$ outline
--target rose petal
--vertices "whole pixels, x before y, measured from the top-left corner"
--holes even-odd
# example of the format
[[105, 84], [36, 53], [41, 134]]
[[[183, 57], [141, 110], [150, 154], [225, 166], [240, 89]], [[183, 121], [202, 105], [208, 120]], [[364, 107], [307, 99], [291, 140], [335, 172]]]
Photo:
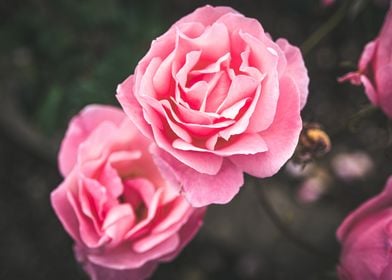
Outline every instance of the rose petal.
[[307, 72], [301, 52], [299, 48], [292, 45], [285, 39], [281, 39], [276, 40], [277, 45], [281, 48], [284, 53], [287, 62], [286, 67], [284, 73], [285, 75], [289, 75], [296, 84], [300, 94], [300, 104], [301, 110], [306, 103], [308, 94], [309, 78]]
[[230, 157], [230, 160], [238, 166], [242, 170], [253, 176], [260, 177], [268, 177], [274, 175], [292, 155], [295, 149], [302, 126], [301, 116], [300, 118], [299, 96], [298, 91], [293, 81], [288, 77], [283, 77], [280, 82], [280, 93], [278, 105], [274, 121], [271, 126], [260, 134], [266, 143], [269, 151], [259, 153], [254, 155], [235, 155]]
[[201, 207], [212, 203], [221, 204], [227, 203], [229, 201], [236, 195], [243, 184], [243, 176], [241, 171], [234, 165], [227, 160], [223, 161], [222, 167], [216, 175], [208, 175], [199, 173], [193, 169], [183, 164], [164, 151], [152, 145], [152, 152], [157, 165], [158, 165], [164, 175], [171, 179], [173, 183], [181, 186], [185, 196], [190, 203], [195, 207]]
[[114, 123], [112, 124], [119, 125], [124, 120], [124, 116], [120, 110], [112, 106], [96, 105], [90, 105], [86, 107], [77, 115], [71, 120], [67, 131], [60, 148], [58, 160], [60, 171], [63, 176], [65, 176], [69, 174], [74, 166], [77, 158], [77, 151], [80, 145], [96, 127], [100, 125], [103, 121]]

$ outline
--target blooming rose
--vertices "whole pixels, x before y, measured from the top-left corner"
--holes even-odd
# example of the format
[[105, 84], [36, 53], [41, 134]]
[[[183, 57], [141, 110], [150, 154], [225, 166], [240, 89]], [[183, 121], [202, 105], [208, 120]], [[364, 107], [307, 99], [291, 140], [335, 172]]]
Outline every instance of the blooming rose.
[[87, 107], [77, 116], [73, 118], [61, 146], [59, 157], [60, 170], [65, 178], [61, 185], [51, 194], [51, 201], [54, 209], [65, 229], [75, 241], [75, 251], [77, 258], [82, 264], [92, 279], [100, 280], [143, 279], [149, 276], [156, 267], [158, 262], [171, 260], [195, 234], [201, 225], [204, 209], [193, 208], [159, 173], [148, 150], [150, 142], [138, 132], [122, 111], [113, 107], [92, 105]]
[[392, 258], [391, 254], [392, 246], [392, 177], [390, 177], [387, 183], [385, 190], [377, 196], [366, 202], [347, 217], [337, 231], [337, 236], [342, 245], [341, 259], [339, 268], [338, 268], [340, 279], [349, 280], [388, 280], [392, 279]]
[[388, 12], [383, 26], [378, 37], [373, 41], [369, 42], [365, 47], [358, 65], [358, 71], [349, 73], [339, 79], [340, 82], [349, 80], [353, 85], [358, 85], [362, 84], [369, 99], [374, 105], [379, 106], [392, 119], [392, 6]]
[[243, 171], [258, 177], [267, 177], [276, 173], [294, 152], [302, 126], [300, 111], [306, 102], [309, 81], [300, 50], [281, 38], [274, 42], [257, 20], [248, 18], [228, 7], [217, 7], [205, 6], [184, 17], [173, 25], [165, 34], [154, 40], [149, 51], [139, 63], [133, 74], [118, 86], [118, 99], [127, 114], [144, 135], [154, 140], [160, 149], [154, 149], [162, 169], [178, 182], [187, 199], [195, 206], [202, 206], [212, 203], [228, 203], [243, 184]]

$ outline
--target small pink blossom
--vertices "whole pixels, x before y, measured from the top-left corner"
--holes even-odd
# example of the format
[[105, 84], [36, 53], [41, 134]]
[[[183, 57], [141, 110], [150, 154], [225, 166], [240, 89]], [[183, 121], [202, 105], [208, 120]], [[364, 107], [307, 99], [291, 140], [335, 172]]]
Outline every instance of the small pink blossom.
[[391, 257], [392, 245], [392, 177], [390, 177], [383, 192], [363, 204], [346, 218], [340, 226], [337, 232], [338, 239], [341, 243], [342, 247], [340, 262], [338, 269], [340, 279], [345, 280], [390, 280], [392, 273], [392, 261]]
[[152, 273], [159, 262], [172, 260], [195, 234], [201, 225], [205, 209], [194, 209], [161, 174], [155, 164], [149, 151], [150, 141], [139, 133], [121, 110], [109, 106], [89, 105], [71, 120], [66, 134], [62, 142], [59, 157], [60, 170], [65, 179], [51, 194], [52, 206], [65, 229], [75, 242], [75, 256], [93, 280], [117, 280], [144, 279]]
[[392, 6], [387, 13], [384, 23], [377, 38], [366, 45], [359, 61], [358, 66], [358, 70], [355, 72], [351, 72], [340, 78], [339, 79], [340, 82], [349, 81], [354, 85], [363, 85], [366, 93], [369, 99], [375, 106], [378, 106], [392, 119]]
[[179, 20], [164, 34], [152, 42], [150, 50], [140, 61], [133, 74], [118, 86], [117, 96], [125, 112], [140, 130], [158, 145], [155, 154], [162, 170], [171, 176], [173, 181], [177, 182], [185, 196], [194, 206], [202, 206], [214, 203], [227, 203], [233, 198], [243, 184], [243, 171], [258, 178], [273, 176], [292, 155], [295, 149], [302, 126], [300, 111], [306, 103], [309, 79], [300, 50], [290, 44], [284, 38], [273, 41], [257, 20], [248, 18], [228, 7], [217, 7], [205, 6]]
[[330, 6], [335, 3], [335, 0], [321, 0], [323, 6], [326, 7]]
[[371, 158], [366, 153], [360, 152], [354, 152], [352, 153], [342, 153], [335, 156], [332, 161], [332, 168], [335, 174], [340, 178], [345, 181], [349, 182], [355, 180], [361, 179], [368, 175], [373, 168], [374, 164]]

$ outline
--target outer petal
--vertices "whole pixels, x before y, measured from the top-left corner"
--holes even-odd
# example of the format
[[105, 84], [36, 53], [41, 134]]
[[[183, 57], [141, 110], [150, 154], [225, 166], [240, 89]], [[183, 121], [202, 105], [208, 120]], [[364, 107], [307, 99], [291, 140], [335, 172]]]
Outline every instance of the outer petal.
[[392, 209], [385, 209], [372, 215], [364, 217], [350, 232], [346, 239], [343, 242], [343, 249], [341, 255], [340, 266], [350, 273], [351, 279], [359, 280], [380, 279], [379, 277], [384, 269], [388, 264], [389, 260], [390, 246], [388, 237], [385, 231], [386, 227], [391, 221]]
[[377, 46], [377, 40], [375, 40], [366, 44], [366, 45], [362, 53], [358, 64], [358, 68], [360, 72], [366, 71], [365, 70], [369, 67], [371, 67], [370, 63], [374, 58]]
[[175, 23], [173, 26], [179, 25], [184, 23], [188, 23], [197, 22], [201, 23], [205, 26], [211, 25], [224, 15], [230, 13], [239, 14], [237, 11], [229, 7], [223, 7], [225, 6], [217, 7], [213, 7], [209, 5], [205, 6], [197, 9], [193, 12], [187, 16], [184, 17]]
[[[391, 118], [392, 118], [392, 60], [390, 64], [380, 68], [376, 71], [376, 79], [378, 88], [378, 92], [379, 104], [383, 111]], [[392, 46], [391, 44], [390, 55], [392, 59]]]
[[379, 35], [378, 41], [377, 54], [377, 59], [375, 67], [377, 68], [382, 67], [387, 64], [392, 64], [392, 4], [388, 11], [386, 17]]
[[375, 213], [387, 207], [391, 206], [392, 196], [392, 175], [388, 180], [384, 191], [377, 196], [369, 200], [349, 215], [340, 226], [337, 231], [337, 237], [340, 241], [344, 241], [344, 240], [352, 229], [356, 226], [356, 224], [362, 220], [366, 217]]
[[268, 177], [275, 174], [293, 154], [298, 141], [299, 135], [302, 128], [302, 123], [300, 115], [300, 99], [297, 88], [291, 78], [286, 76], [280, 79], [280, 93], [276, 115], [274, 121], [271, 126], [260, 134], [266, 143], [269, 151], [259, 153], [254, 155], [235, 155], [229, 158], [234, 163], [242, 170], [253, 176], [260, 177]]
[[138, 268], [132, 269], [127, 269], [121, 270], [109, 268], [97, 265], [89, 261], [85, 254], [87, 253], [80, 247], [77, 244], [74, 249], [75, 255], [78, 261], [82, 264], [84, 269], [89, 276], [93, 280], [137, 280], [146, 279], [151, 276], [157, 267], [158, 263], [157, 261], [153, 261], [149, 262]]
[[57, 216], [60, 220], [63, 226], [70, 236], [76, 241], [80, 241], [80, 237], [78, 229], [79, 227], [79, 223], [77, 217], [73, 208], [69, 201], [67, 196], [68, 186], [75, 184], [76, 178], [72, 174], [67, 177], [59, 187], [52, 192], [50, 197], [52, 206]]
[[98, 265], [104, 266], [110, 268], [122, 270], [123, 269], [133, 269], [138, 268], [150, 261], [159, 259], [165, 256], [170, 253], [174, 252], [178, 247], [180, 243], [179, 237], [176, 235], [174, 235], [160, 243], [152, 249], [143, 253], [133, 251], [129, 242], [128, 244], [125, 242], [116, 248], [112, 249], [108, 249], [103, 252], [99, 254], [88, 254], [88, 260]]
[[61, 144], [58, 160], [60, 171], [64, 177], [68, 175], [74, 166], [77, 158], [77, 152], [80, 144], [85, 141], [92, 131], [103, 122], [106, 121], [112, 122], [113, 124], [118, 125], [124, 120], [124, 116], [121, 110], [112, 106], [98, 105], [89, 105], [83, 109], [80, 113], [73, 118], [70, 123], [65, 136]]
[[151, 127], [146, 122], [143, 114], [143, 110], [141, 106], [134, 96], [134, 76], [132, 75], [117, 87], [117, 94], [116, 96], [124, 111], [139, 130], [147, 137], [151, 139], [152, 135]]
[[301, 52], [299, 48], [291, 45], [286, 39], [278, 39], [276, 43], [277, 43], [284, 53], [287, 63], [285, 71], [285, 74], [291, 77], [296, 84], [298, 88], [300, 96], [300, 104], [301, 110], [306, 103], [308, 93], [309, 79], [308, 75]]
[[199, 173], [193, 169], [183, 164], [164, 151], [154, 145], [150, 147], [152, 152], [155, 156], [155, 160], [164, 175], [170, 179], [180, 187], [188, 201], [195, 207], [201, 207], [213, 203], [220, 204], [224, 204], [230, 201], [238, 192], [244, 182], [242, 172], [233, 164], [229, 160], [224, 160], [221, 168], [216, 175], [208, 175]]

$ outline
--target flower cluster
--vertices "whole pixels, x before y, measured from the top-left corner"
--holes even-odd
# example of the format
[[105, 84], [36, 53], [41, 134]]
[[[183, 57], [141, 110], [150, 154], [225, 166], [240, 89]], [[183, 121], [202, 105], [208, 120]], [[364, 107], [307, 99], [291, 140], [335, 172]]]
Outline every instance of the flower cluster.
[[[52, 206], [65, 229], [75, 242], [74, 249], [76, 257], [92, 280], [144, 279], [149, 277], [160, 263], [173, 260], [200, 229], [207, 205], [229, 203], [244, 184], [244, 173], [260, 178], [273, 176], [294, 154], [305, 163], [329, 151], [332, 146], [328, 137], [318, 126], [308, 127], [300, 134], [303, 127], [301, 112], [307, 101], [309, 78], [300, 50], [285, 39], [273, 40], [257, 20], [249, 18], [230, 8], [205, 6], [184, 17], [172, 25], [168, 31], [152, 42], [150, 49], [138, 64], [133, 74], [117, 87], [117, 98], [122, 108], [100, 105], [89, 105], [71, 120], [59, 152], [59, 169], [65, 180], [51, 194]], [[338, 271], [340, 278], [357, 280], [392, 279], [392, 178], [390, 178], [384, 191], [348, 216], [336, 234], [343, 248]], [[378, 37], [366, 45], [356, 71], [347, 74], [338, 81], [349, 81], [355, 85], [363, 85], [370, 101], [392, 119], [392, 11], [391, 7]], [[323, 189], [319, 181], [312, 180], [303, 190], [316, 189], [316, 196], [301, 192], [307, 200], [315, 201]], [[348, 180], [366, 173], [366, 169], [349, 177], [337, 163], [347, 166], [347, 161], [335, 160], [336, 172]], [[324, 5], [330, 5], [335, 1], [323, 1]]]
[[175, 23], [168, 31], [153, 42], [149, 51], [139, 63], [134, 74], [119, 85], [117, 96], [126, 114], [119, 109], [107, 106], [89, 105], [71, 120], [59, 153], [59, 164], [64, 180], [51, 196], [53, 208], [66, 230], [75, 242], [75, 256], [92, 279], [143, 279], [151, 275], [159, 262], [171, 260], [198, 231], [207, 205], [213, 203], [228, 203], [243, 184], [243, 171], [258, 177], [267, 177], [276, 173], [294, 152], [302, 126], [300, 112], [307, 99], [309, 79], [300, 51], [283, 39], [273, 41], [257, 20], [245, 17], [231, 8], [207, 6], [199, 9]]

